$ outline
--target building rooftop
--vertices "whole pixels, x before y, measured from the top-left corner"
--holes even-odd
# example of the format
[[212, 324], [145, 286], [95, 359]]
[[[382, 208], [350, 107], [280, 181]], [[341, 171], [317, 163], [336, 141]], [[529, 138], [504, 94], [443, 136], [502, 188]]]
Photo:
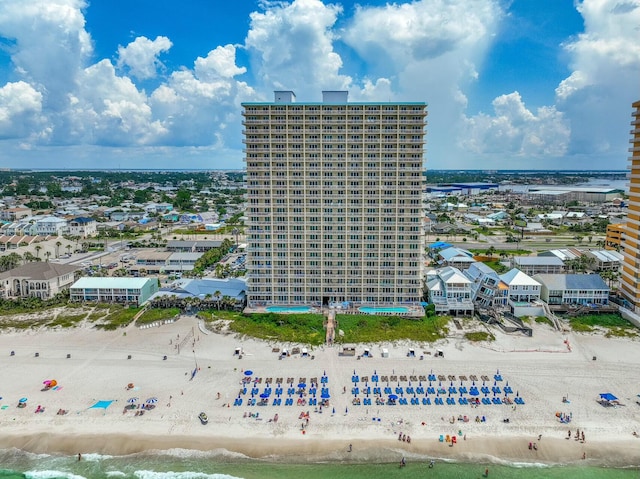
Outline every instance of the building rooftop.
[[138, 278], [114, 277], [83, 277], [74, 283], [70, 288], [85, 289], [142, 289], [148, 281], [157, 281], [156, 277]]
[[24, 277], [33, 280], [47, 280], [77, 271], [81, 268], [75, 265], [47, 262], [31, 262], [0, 274], [0, 280], [7, 279], [13, 277]]
[[533, 277], [546, 286], [550, 290], [608, 290], [610, 289], [602, 278], [597, 274], [538, 274]]

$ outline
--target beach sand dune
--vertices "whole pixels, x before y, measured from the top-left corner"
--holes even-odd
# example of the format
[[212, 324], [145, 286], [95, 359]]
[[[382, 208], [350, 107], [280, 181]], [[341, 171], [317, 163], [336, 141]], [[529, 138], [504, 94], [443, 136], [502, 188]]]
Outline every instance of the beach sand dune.
[[[368, 345], [374, 357], [339, 356], [340, 346], [308, 349], [313, 359], [296, 354], [281, 359], [275, 349], [302, 347], [259, 341], [228, 334], [205, 334], [194, 317], [183, 317], [174, 323], [142, 330], [135, 327], [109, 332], [83, 328], [55, 331], [7, 332], [0, 336], [2, 375], [0, 410], [0, 446], [39, 452], [72, 454], [92, 452], [119, 454], [178, 448], [202, 450], [224, 449], [251, 457], [285, 461], [344, 460], [379, 461], [396, 460], [399, 455], [449, 458], [462, 461], [491, 460], [554, 463], [580, 462], [584, 456], [590, 464], [638, 465], [640, 440], [631, 434], [640, 431], [640, 359], [637, 339], [607, 339], [599, 335], [558, 334], [544, 325], [534, 325], [534, 337], [507, 336], [495, 330], [496, 342], [473, 344], [454, 336], [430, 345], [403, 342]], [[474, 375], [477, 388], [489, 387], [487, 398], [503, 397], [506, 383], [525, 404], [459, 405], [459, 386], [471, 388]], [[401, 398], [421, 400], [419, 405], [376, 406], [373, 391], [369, 394], [373, 404], [364, 404], [366, 387], [402, 388]], [[310, 399], [311, 379], [326, 376], [323, 386], [330, 390], [330, 405], [321, 410], [316, 405], [297, 406], [300, 379], [306, 383], [304, 400]], [[440, 397], [457, 399], [455, 405], [421, 405], [424, 395], [414, 392], [419, 387], [428, 388], [430, 373], [436, 376], [430, 387], [446, 391]], [[273, 379], [268, 406], [247, 406], [253, 387], [257, 388], [256, 400], [265, 389], [267, 378]], [[622, 405], [607, 408], [597, 402], [600, 393], [612, 392]], [[283, 378], [282, 406], [272, 406], [277, 378]], [[361, 405], [353, 405], [352, 387], [358, 387]], [[293, 406], [284, 406], [290, 386], [294, 389]], [[58, 386], [45, 391], [43, 381], [55, 379]], [[99, 401], [113, 401], [106, 409], [90, 407]], [[202, 425], [197, 416], [202, 410], [208, 415], [208, 425]], [[152, 400], [154, 407], [139, 414], [147, 400]], [[557, 414], [569, 415], [571, 422], [561, 423]], [[258, 384], [242, 382], [248, 377], [262, 379]], [[585, 434], [585, 442], [574, 437], [578, 429]], [[438, 439], [456, 436], [455, 445]], [[436, 349], [443, 350], [444, 358], [433, 357]], [[240, 393], [244, 405], [232, 405]], [[389, 358], [381, 357], [382, 348], [389, 349]], [[26, 408], [17, 407], [21, 398], [26, 398]], [[498, 386], [502, 392], [494, 395], [491, 389]], [[410, 347], [417, 357], [406, 357]], [[241, 347], [242, 359], [233, 353]], [[411, 442], [397, 440], [409, 435]], [[365, 346], [356, 346], [359, 355]], [[40, 405], [45, 412], [34, 412]], [[449, 396], [450, 386], [457, 390]]]

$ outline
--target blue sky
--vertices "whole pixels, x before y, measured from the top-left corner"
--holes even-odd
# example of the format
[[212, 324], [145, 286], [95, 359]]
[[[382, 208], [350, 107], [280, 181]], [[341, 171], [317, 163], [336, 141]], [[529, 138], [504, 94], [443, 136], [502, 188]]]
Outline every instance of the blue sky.
[[640, 98], [640, 0], [452, 0], [328, 2], [317, 0], [274, 1], [166, 0], [3, 0], [0, 4], [0, 167], [41, 168], [242, 168], [241, 101], [271, 101], [273, 89], [294, 89], [299, 101], [320, 101], [322, 90], [348, 90], [351, 101], [424, 101], [430, 104], [426, 164], [429, 169], [625, 169], [628, 157], [631, 103]]

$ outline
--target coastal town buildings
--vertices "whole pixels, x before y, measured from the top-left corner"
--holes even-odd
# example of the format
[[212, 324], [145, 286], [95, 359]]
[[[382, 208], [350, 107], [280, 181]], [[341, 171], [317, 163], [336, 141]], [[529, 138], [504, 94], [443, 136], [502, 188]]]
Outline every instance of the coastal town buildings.
[[633, 109], [631, 125], [631, 146], [629, 150], [631, 154], [629, 158], [630, 167], [629, 182], [629, 204], [624, 234], [622, 244], [622, 251], [624, 258], [621, 280], [621, 292], [626, 301], [626, 308], [634, 313], [639, 320], [640, 310], [640, 100], [632, 104]]
[[348, 302], [354, 304], [418, 304], [421, 300], [421, 265], [424, 246], [421, 219], [425, 133], [427, 105], [420, 102], [394, 103], [352, 103], [347, 101], [348, 92], [324, 91], [322, 103], [297, 103], [293, 91], [276, 91], [274, 102], [243, 103], [243, 116], [248, 205], [246, 215], [247, 235], [248, 307], [267, 305], [317, 305]]

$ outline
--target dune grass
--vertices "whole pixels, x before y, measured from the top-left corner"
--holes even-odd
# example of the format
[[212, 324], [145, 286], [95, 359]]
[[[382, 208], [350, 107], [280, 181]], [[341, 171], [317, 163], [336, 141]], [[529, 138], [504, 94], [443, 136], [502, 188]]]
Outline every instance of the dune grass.
[[[336, 334], [335, 343], [352, 343], [390, 341], [407, 339], [417, 341], [432, 342], [445, 336], [448, 331], [446, 327], [450, 317], [438, 317], [411, 319], [395, 316], [357, 315], [338, 315], [336, 317], [338, 331], [342, 331], [344, 335]], [[201, 313], [206, 318], [230, 320], [230, 329], [235, 332], [262, 339], [284, 342], [294, 342], [312, 345], [319, 345], [325, 342], [324, 316], [320, 314], [279, 314], [271, 313], [246, 315], [242, 313], [215, 310]]]
[[153, 323], [157, 321], [161, 321], [174, 318], [176, 315], [180, 314], [180, 308], [168, 308], [166, 309], [152, 308], [145, 310], [145, 312], [136, 320], [136, 324], [140, 325]]

